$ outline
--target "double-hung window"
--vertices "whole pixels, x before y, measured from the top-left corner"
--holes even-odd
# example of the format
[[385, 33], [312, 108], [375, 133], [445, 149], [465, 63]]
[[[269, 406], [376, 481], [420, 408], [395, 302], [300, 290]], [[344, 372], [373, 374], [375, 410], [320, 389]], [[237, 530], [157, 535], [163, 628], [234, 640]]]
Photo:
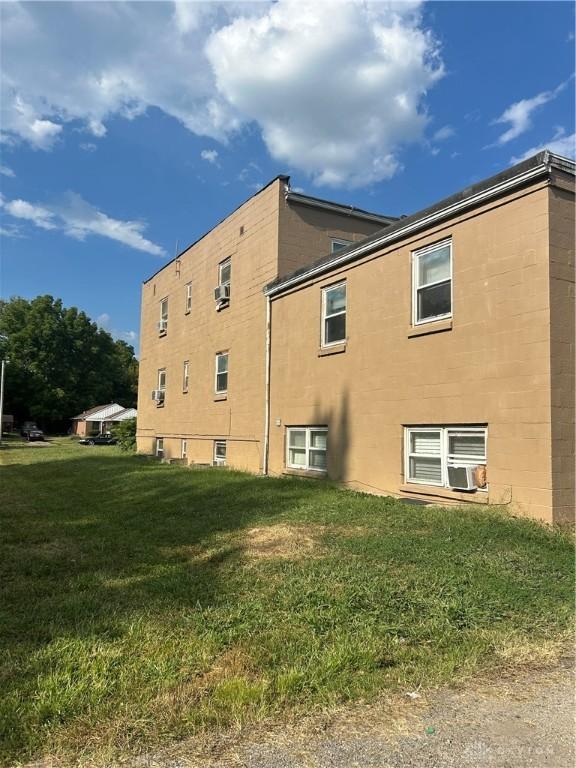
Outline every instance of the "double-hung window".
[[187, 439], [182, 439], [181, 442], [181, 458], [186, 459], [187, 457]]
[[161, 368], [163, 369], [158, 369], [157, 376], [157, 384], [156, 403], [158, 407], [164, 405], [166, 388], [166, 368]]
[[163, 438], [156, 438], [155, 455], [159, 458], [163, 458], [164, 454], [164, 442]]
[[228, 296], [230, 292], [231, 278], [231, 258], [228, 258], [219, 264], [219, 286], [228, 286]]
[[183, 392], [186, 393], [188, 392], [189, 384], [189, 361], [184, 361], [183, 366]]
[[185, 314], [190, 313], [192, 306], [192, 283], [190, 282], [185, 285]]
[[327, 287], [322, 289], [322, 348], [335, 344], [339, 344], [346, 341], [346, 314], [347, 300], [346, 281], [339, 284]]
[[296, 469], [325, 472], [327, 468], [327, 435], [328, 431], [326, 427], [288, 427], [287, 432], [287, 444], [286, 467]]
[[[449, 427], [405, 427], [405, 477], [407, 482], [412, 483], [449, 487], [448, 476], [448, 467], [475, 466], [485, 468], [487, 459], [487, 427], [463, 426], [451, 426]], [[484, 487], [485, 472], [478, 474], [478, 487]]]
[[451, 240], [447, 240], [416, 251], [412, 253], [413, 285], [412, 305], [413, 323], [415, 325], [452, 317], [452, 245]]
[[160, 317], [158, 325], [159, 334], [163, 335], [167, 332], [168, 318], [168, 299], [167, 297], [160, 300]]
[[225, 441], [217, 440], [219, 441], [214, 441], [213, 460], [213, 466], [226, 466], [226, 462], [227, 446]]
[[216, 354], [215, 367], [215, 390], [216, 394], [226, 394], [228, 387], [228, 360], [229, 356], [228, 352], [221, 352]]

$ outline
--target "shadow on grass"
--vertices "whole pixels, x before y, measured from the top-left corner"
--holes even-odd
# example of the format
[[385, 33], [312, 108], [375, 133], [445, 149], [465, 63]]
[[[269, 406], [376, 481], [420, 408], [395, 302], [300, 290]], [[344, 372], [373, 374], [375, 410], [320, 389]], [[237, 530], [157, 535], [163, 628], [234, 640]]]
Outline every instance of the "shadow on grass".
[[[274, 480], [223, 470], [193, 470], [171, 467], [133, 456], [93, 455], [2, 467], [1, 514], [5, 545], [0, 565], [5, 619], [0, 647], [7, 651], [26, 644], [31, 651], [62, 636], [81, 636], [118, 631], [143, 613], [203, 608], [226, 601], [237, 586], [233, 565], [241, 554], [232, 534], [261, 521], [272, 521], [324, 486], [307, 482]], [[219, 578], [223, 567], [227, 569], [226, 579]]]

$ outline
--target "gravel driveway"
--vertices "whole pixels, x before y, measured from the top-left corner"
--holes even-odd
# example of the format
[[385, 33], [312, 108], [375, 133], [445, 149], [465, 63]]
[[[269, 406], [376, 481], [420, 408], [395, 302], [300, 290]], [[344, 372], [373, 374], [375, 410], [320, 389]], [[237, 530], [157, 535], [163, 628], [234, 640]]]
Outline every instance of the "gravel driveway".
[[527, 672], [493, 682], [477, 683], [458, 690], [445, 689], [414, 697], [408, 695], [385, 704], [360, 705], [340, 710], [335, 714], [311, 717], [289, 725], [261, 726], [199, 742], [192, 740], [165, 753], [139, 760], [137, 765], [148, 768], [322, 768], [531, 768], [573, 768], [575, 761], [574, 736], [574, 680], [571, 661], [552, 670]]

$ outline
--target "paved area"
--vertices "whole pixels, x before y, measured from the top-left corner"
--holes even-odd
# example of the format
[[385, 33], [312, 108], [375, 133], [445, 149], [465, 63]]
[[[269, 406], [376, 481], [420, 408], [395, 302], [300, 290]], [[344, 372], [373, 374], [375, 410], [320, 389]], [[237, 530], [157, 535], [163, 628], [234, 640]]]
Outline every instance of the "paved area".
[[198, 742], [191, 740], [167, 752], [139, 760], [137, 765], [148, 768], [333, 768], [571, 768], [576, 764], [574, 738], [575, 724], [574, 679], [571, 662], [567, 661], [553, 670], [524, 673], [490, 682], [477, 682], [459, 690], [442, 690], [415, 696], [411, 692], [386, 703], [350, 707], [329, 715], [311, 717], [288, 725], [264, 725]]

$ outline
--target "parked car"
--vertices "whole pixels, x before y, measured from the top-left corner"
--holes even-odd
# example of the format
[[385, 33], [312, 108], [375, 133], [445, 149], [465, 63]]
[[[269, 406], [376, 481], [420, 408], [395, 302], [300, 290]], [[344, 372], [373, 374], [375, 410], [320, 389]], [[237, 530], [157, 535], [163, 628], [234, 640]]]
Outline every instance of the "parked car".
[[92, 446], [99, 445], [117, 445], [117, 439], [109, 434], [100, 434], [91, 437], [87, 437], [79, 441], [79, 444], [84, 445], [88, 445]]
[[44, 433], [38, 428], [28, 429], [26, 437], [28, 441], [44, 441]]
[[44, 433], [37, 426], [34, 422], [28, 421], [23, 424], [21, 431], [21, 436], [26, 438], [29, 441], [44, 441]]

